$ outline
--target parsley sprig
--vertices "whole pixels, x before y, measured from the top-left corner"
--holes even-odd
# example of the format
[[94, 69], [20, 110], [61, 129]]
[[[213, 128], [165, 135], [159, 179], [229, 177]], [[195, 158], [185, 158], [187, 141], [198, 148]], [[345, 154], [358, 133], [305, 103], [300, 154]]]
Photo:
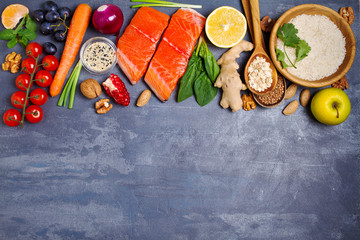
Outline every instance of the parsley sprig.
[[4, 29], [4, 30], [0, 32], [0, 39], [3, 40], [8, 41], [7, 45], [9, 49], [10, 48], [14, 48], [18, 42], [22, 47], [26, 48], [27, 45], [29, 41], [31, 41], [35, 39], [37, 35], [35, 32], [37, 28], [37, 26], [35, 22], [30, 18], [28, 14], [21, 20], [21, 21], [18, 26], [14, 29]]
[[[281, 39], [284, 42], [284, 47], [282, 52], [279, 48], [275, 48], [277, 56], [278, 61], [282, 62], [282, 67], [285, 68], [290, 67], [285, 61], [285, 57], [288, 59], [292, 67], [296, 68], [295, 64], [307, 56], [311, 49], [311, 48], [305, 40], [302, 40], [297, 36], [298, 30], [292, 23], [284, 23], [283, 26], [280, 26], [277, 32], [277, 37]], [[289, 57], [286, 51], [286, 47], [285, 46], [295, 48], [296, 50], [296, 58], [295, 63], [292, 62]]]

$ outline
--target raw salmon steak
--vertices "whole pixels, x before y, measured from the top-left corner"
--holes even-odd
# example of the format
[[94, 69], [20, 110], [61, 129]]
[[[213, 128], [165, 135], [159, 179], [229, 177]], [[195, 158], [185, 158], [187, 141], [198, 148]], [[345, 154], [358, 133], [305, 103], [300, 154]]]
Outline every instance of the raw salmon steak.
[[160, 100], [164, 101], [168, 100], [176, 85], [180, 77], [185, 73], [189, 59], [192, 53], [198, 38], [205, 24], [206, 18], [194, 10], [190, 9], [180, 9], [172, 15], [169, 25], [165, 31], [162, 39], [157, 49], [146, 73], [144, 80], [149, 86]]
[[119, 39], [117, 45], [118, 64], [129, 80], [132, 84], [136, 84], [145, 73], [149, 62], [155, 51], [162, 34], [167, 26], [170, 18], [169, 16], [159, 11], [149, 7], [141, 7], [136, 13], [122, 35]]

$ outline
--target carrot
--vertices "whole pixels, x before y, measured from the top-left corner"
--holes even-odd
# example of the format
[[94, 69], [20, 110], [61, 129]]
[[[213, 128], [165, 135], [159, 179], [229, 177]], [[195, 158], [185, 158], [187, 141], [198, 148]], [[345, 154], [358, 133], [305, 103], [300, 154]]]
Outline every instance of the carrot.
[[87, 4], [81, 3], [76, 9], [73, 15], [69, 29], [63, 53], [61, 57], [60, 63], [52, 83], [51, 82], [49, 93], [53, 97], [59, 94], [63, 86], [66, 77], [70, 69], [74, 62], [79, 50], [84, 36], [90, 20], [92, 11], [91, 7]]

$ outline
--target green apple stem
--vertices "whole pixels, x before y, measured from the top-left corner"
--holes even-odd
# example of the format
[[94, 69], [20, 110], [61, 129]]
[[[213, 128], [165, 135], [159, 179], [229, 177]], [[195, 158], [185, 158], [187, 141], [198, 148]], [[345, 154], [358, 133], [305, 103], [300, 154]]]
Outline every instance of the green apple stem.
[[335, 108], [337, 112], [337, 114], [336, 118], [339, 118], [339, 112], [338, 105], [339, 104], [335, 103], [333, 104], [333, 108]]

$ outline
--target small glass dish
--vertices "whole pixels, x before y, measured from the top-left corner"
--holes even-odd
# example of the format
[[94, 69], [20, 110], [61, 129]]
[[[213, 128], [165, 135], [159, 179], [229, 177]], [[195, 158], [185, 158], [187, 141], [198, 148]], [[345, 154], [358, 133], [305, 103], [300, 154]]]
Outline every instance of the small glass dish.
[[99, 74], [97, 75], [108, 73], [117, 63], [117, 49], [114, 43], [108, 39], [104, 37], [93, 37], [86, 41], [82, 46], [80, 50], [80, 57], [82, 64], [86, 70], [93, 74]]

